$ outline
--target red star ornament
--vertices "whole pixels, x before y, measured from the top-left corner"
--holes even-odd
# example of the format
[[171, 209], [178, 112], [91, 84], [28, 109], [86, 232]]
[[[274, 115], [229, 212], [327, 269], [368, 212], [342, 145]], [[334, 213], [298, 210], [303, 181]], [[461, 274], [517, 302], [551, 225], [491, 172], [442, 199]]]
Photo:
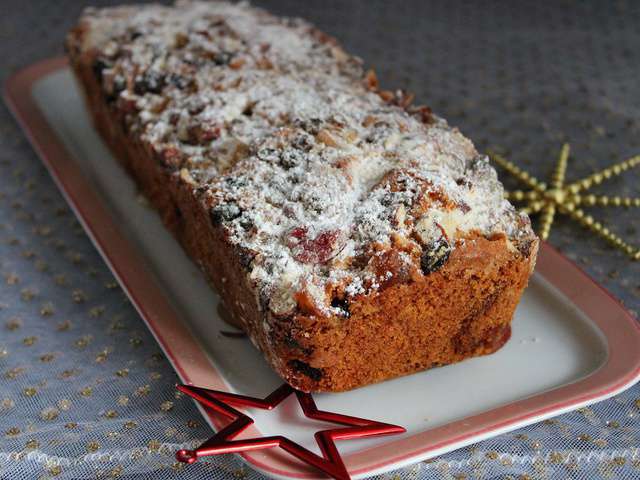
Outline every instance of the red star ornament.
[[[234, 420], [195, 450], [180, 450], [175, 454], [178, 461], [186, 463], [194, 463], [199, 457], [279, 447], [295, 457], [338, 480], [348, 480], [350, 477], [335, 444], [335, 440], [344, 440], [374, 436], [404, 433], [406, 430], [402, 427], [366, 419], [318, 410], [311, 395], [295, 390], [285, 383], [263, 399], [186, 385], [178, 385], [177, 388], [206, 407], [228, 418]], [[272, 410], [293, 392], [296, 396], [305, 416], [312, 419], [339, 424], [347, 427], [318, 431], [314, 435], [322, 454], [322, 457], [281, 435], [237, 440], [232, 440], [255, 422], [250, 417], [235, 409], [230, 405], [258, 408]]]

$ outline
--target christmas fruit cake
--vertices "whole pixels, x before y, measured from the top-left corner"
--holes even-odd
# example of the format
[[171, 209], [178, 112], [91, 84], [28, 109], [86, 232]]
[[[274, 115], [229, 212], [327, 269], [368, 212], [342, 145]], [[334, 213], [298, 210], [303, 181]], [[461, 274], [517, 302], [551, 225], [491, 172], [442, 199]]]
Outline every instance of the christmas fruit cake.
[[363, 69], [361, 60], [346, 53], [335, 40], [300, 19], [280, 18], [243, 3], [180, 2], [170, 7], [156, 5], [87, 9], [67, 38], [66, 47], [97, 129], [221, 296], [227, 310], [282, 378], [303, 391], [342, 391], [496, 351], [509, 339], [512, 315], [535, 264], [538, 242], [527, 217], [517, 213], [506, 200], [494, 170], [468, 139], [424, 106], [414, 106], [409, 93], [380, 89], [374, 72]]

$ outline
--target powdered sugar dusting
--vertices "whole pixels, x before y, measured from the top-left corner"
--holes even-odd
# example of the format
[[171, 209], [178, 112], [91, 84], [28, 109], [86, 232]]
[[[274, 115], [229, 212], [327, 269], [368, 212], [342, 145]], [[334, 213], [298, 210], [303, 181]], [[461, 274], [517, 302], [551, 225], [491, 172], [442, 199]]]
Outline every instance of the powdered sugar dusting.
[[533, 236], [527, 218], [519, 215], [505, 199], [494, 170], [465, 137], [423, 108], [409, 108], [406, 94], [378, 91], [374, 77], [364, 75], [360, 62], [302, 20], [278, 19], [245, 4], [182, 2], [176, 7], [129, 7], [87, 11], [82, 21], [88, 31], [82, 48], [96, 52], [96, 71], [108, 100], [125, 115], [126, 127], [156, 150], [162, 164], [190, 186], [211, 214], [212, 224], [227, 231], [228, 239], [245, 255], [248, 274], [263, 304], [275, 315], [288, 315], [297, 309], [311, 315], [348, 315], [343, 302], [354, 296], [372, 294], [387, 285], [408, 280], [416, 272], [427, 274], [441, 266], [455, 246], [472, 231], [486, 236], [502, 233], [514, 240]]

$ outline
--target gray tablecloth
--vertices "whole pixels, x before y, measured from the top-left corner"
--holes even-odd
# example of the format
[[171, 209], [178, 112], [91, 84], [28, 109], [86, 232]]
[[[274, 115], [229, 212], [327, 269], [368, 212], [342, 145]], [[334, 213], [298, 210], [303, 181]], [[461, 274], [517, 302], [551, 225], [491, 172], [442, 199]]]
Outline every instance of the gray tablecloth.
[[[72, 478], [187, 479], [260, 477], [231, 455], [184, 467], [174, 462], [173, 451], [180, 446], [196, 444], [211, 435], [190, 400], [175, 395], [176, 376], [71, 213], [6, 108], [0, 106], [0, 479]], [[517, 163], [543, 178], [549, 176], [562, 142], [569, 141], [574, 149], [567, 176], [573, 180], [640, 150], [640, 2], [578, 2], [320, 1], [307, 2], [270, 0], [258, 2], [281, 14], [305, 16], [376, 67], [383, 86], [407, 88], [474, 139], [480, 149], [499, 146]], [[398, 472], [399, 478], [554, 478], [640, 478], [640, 386], [608, 401], [474, 445]], [[61, 41], [85, 2], [76, 1], [4, 1], [0, 5], [0, 74], [3, 80], [20, 67], [62, 52]], [[636, 313], [640, 306], [640, 266], [571, 222], [560, 217], [549, 240]], [[610, 228], [638, 245], [639, 210], [591, 209]], [[603, 194], [640, 195], [638, 170], [598, 187]]]

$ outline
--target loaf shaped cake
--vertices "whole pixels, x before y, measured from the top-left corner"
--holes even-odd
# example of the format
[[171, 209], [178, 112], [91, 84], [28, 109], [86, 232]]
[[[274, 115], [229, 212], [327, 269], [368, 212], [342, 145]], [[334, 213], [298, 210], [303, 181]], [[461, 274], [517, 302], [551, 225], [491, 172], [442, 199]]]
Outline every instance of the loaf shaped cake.
[[510, 338], [512, 316], [534, 266], [538, 244], [527, 217], [516, 212], [506, 200], [494, 170], [468, 139], [424, 106], [414, 106], [409, 93], [380, 89], [374, 72], [364, 70], [361, 60], [346, 53], [335, 40], [300, 19], [280, 18], [243, 3], [178, 2], [175, 6], [130, 6], [86, 10], [65, 41], [71, 65], [86, 95], [88, 107], [99, 132], [220, 295], [228, 312], [284, 380], [303, 391], [342, 391], [496, 351]]

